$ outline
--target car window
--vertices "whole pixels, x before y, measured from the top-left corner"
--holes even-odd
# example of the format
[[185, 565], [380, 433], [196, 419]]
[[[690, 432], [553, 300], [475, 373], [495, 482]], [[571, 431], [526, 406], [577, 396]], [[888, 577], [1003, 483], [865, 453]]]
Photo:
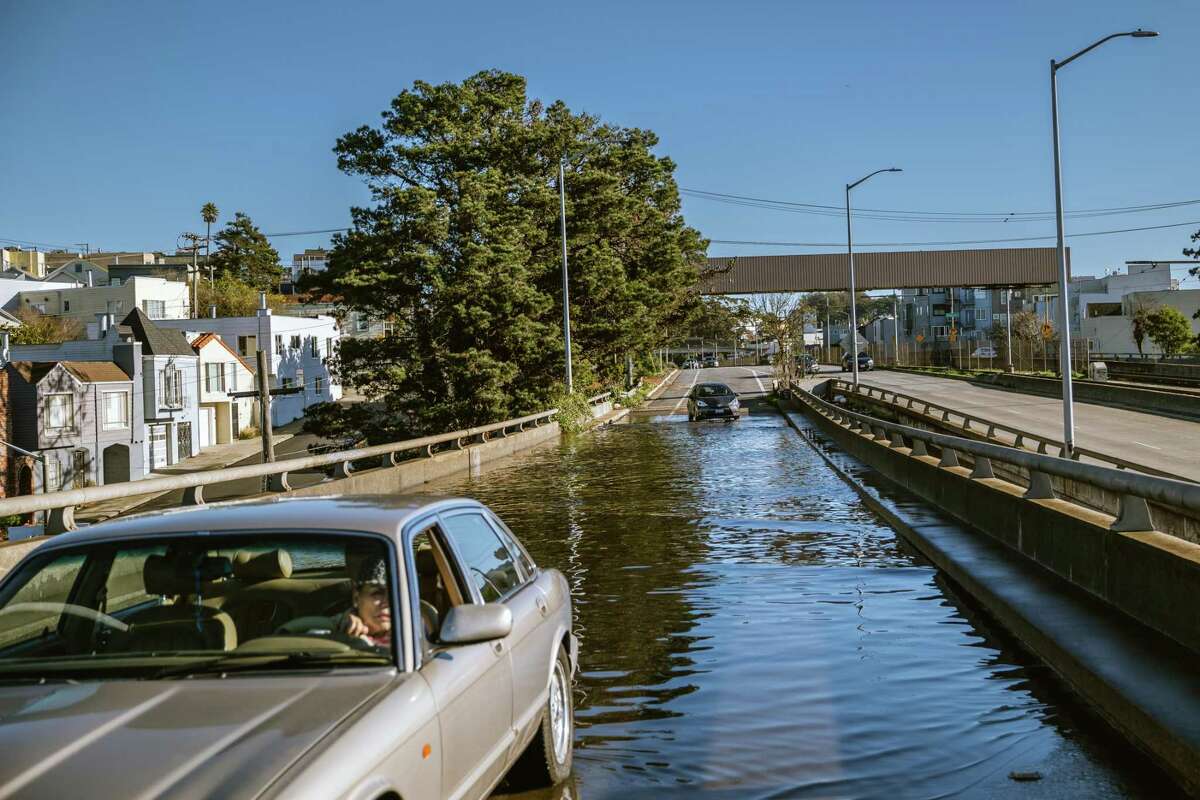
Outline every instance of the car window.
[[530, 577], [534, 574], [536, 567], [532, 560], [516, 540], [515, 537], [504, 522], [494, 515], [489, 515], [488, 518], [511, 553], [515, 555], [525, 576]]
[[0, 611], [0, 648], [37, 639], [47, 639], [54, 634], [62, 618], [62, 610], [67, 602], [85, 559], [84, 554], [67, 554], [54, 559], [17, 589], [7, 600]]
[[726, 386], [722, 384], [702, 384], [696, 387], [696, 397], [709, 397], [728, 396], [734, 393]]
[[144, 579], [144, 569], [147, 558], [152, 555], [165, 555], [165, 545], [132, 549], [122, 549], [115, 554], [105, 585], [105, 610], [111, 614], [145, 602], [155, 600], [155, 596], [147, 592]]
[[468, 579], [474, 583], [485, 603], [500, 600], [521, 583], [513, 555], [480, 513], [472, 512], [445, 517], [444, 524], [446, 531], [460, 555], [468, 574]]

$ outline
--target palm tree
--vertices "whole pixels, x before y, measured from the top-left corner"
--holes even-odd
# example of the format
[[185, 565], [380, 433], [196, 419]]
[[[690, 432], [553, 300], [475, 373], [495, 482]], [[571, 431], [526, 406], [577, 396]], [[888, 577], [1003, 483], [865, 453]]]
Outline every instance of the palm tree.
[[201, 213], [202, 218], [207, 227], [206, 232], [206, 265], [208, 266], [210, 274], [210, 286], [213, 280], [212, 268], [210, 258], [211, 228], [212, 224], [217, 221], [219, 215], [219, 211], [216, 205], [211, 202], [207, 202], [202, 206]]

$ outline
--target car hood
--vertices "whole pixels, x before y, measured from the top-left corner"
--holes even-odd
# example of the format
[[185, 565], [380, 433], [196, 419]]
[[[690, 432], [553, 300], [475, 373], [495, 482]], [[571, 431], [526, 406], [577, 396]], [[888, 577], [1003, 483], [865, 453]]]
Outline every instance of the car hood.
[[399, 680], [391, 669], [317, 676], [269, 675], [173, 681], [112, 681], [0, 687], [0, 798], [94, 797], [101, 798], [252, 798], [365, 701]]
[[707, 404], [713, 406], [723, 406], [728, 405], [736, 399], [736, 395], [720, 395], [718, 396], [713, 396], [697, 398], [697, 402], [701, 404]]

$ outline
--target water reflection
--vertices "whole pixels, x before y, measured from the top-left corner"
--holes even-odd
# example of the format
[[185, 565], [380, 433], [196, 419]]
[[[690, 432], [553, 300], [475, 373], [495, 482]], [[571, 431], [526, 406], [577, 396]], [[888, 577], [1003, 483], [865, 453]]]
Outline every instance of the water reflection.
[[[736, 797], [1162, 797], [1174, 790], [1150, 776], [1154, 772], [1095, 733], [1096, 724], [1074, 712], [1042, 672], [989, 633], [925, 562], [903, 544], [778, 416], [760, 411], [735, 424], [636, 424], [611, 428], [532, 454], [474, 480], [430, 488], [476, 496], [496, 509], [522, 537], [540, 563], [562, 568], [573, 586], [581, 647], [575, 777], [567, 786], [523, 798]], [[1017, 784], [1006, 777], [1011, 770], [1043, 772], [1037, 784]]]

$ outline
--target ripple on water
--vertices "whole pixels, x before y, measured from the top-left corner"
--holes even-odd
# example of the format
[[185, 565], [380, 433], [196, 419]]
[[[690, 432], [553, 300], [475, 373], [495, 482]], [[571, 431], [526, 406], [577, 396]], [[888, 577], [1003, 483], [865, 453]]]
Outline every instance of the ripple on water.
[[[568, 785], [538, 798], [664, 797], [908, 797], [1161, 796], [1170, 788], [1143, 782], [1106, 739], [1093, 736], [1041, 670], [999, 644], [945, 588], [937, 574], [896, 537], [777, 415], [755, 414], [735, 424], [640, 424], [612, 427], [521, 458], [476, 480], [433, 486], [432, 490], [476, 496], [496, 510], [522, 538], [540, 564], [561, 568], [573, 587], [581, 649], [577, 702], [576, 775]], [[1047, 776], [1033, 788], [1007, 780], [1008, 771], [1038, 769]]]

